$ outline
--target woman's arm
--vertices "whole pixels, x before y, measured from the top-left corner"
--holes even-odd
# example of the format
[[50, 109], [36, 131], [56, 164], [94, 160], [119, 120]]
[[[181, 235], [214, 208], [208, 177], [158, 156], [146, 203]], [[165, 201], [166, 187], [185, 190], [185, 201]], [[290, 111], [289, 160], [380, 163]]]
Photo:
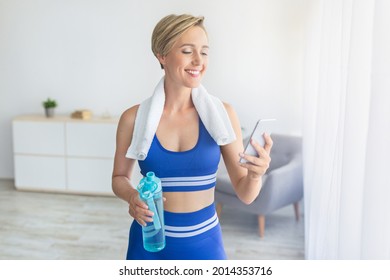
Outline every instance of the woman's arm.
[[[230, 105], [225, 103], [225, 107], [229, 116], [234, 130], [236, 134], [236, 140], [229, 144], [221, 147], [221, 151], [231, 182], [236, 193], [240, 200], [247, 204], [252, 203], [258, 195], [262, 186], [262, 177], [268, 169], [271, 159], [269, 155], [273, 144], [271, 137], [267, 135], [264, 135], [265, 141], [265, 146], [261, 147], [256, 141], [251, 141], [251, 143], [254, 147], [259, 155], [258, 157], [246, 155], [243, 154], [244, 146], [243, 148], [241, 128], [238, 118], [234, 110]], [[239, 163], [240, 156], [249, 161], [249, 163]]]
[[128, 203], [129, 203], [129, 214], [142, 225], [146, 225], [145, 221], [152, 221], [153, 212], [148, 210], [147, 206], [139, 197], [137, 190], [132, 186], [130, 181], [135, 162], [135, 160], [133, 159], [126, 158], [126, 152], [131, 143], [135, 120], [136, 115], [139, 105], [136, 105], [123, 113], [119, 121], [117, 130], [116, 141], [116, 148], [114, 160], [114, 164], [112, 178], [112, 187], [114, 194]]

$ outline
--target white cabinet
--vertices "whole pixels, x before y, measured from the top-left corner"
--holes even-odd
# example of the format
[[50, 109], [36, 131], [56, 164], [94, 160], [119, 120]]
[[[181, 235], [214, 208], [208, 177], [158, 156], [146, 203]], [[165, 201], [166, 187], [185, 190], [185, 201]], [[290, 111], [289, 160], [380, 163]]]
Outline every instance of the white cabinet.
[[65, 156], [65, 131], [63, 122], [52, 122], [20, 121], [15, 120], [13, 123], [13, 138], [14, 152], [20, 154], [33, 154], [46, 155]]
[[67, 162], [68, 182], [68, 189], [72, 191], [93, 192], [104, 193], [108, 192], [112, 193], [111, 186], [111, 181], [113, 164], [113, 160], [105, 159], [83, 158], [68, 158]]
[[111, 187], [111, 178], [115, 148], [115, 138], [118, 119], [102, 119], [78, 120], [67, 117], [61, 117], [47, 118], [43, 116], [19, 116], [13, 120], [13, 138], [15, 173], [15, 184], [17, 189], [40, 190], [79, 193], [113, 195]]
[[54, 157], [34, 155], [20, 155], [16, 154], [14, 157], [15, 173], [15, 187], [43, 190], [49, 190], [66, 191], [66, 175], [65, 158], [61, 157]]
[[99, 157], [108, 158], [112, 158], [115, 152], [115, 144], [116, 126], [111, 123], [88, 123], [72, 122], [66, 124], [67, 155], [70, 156]]

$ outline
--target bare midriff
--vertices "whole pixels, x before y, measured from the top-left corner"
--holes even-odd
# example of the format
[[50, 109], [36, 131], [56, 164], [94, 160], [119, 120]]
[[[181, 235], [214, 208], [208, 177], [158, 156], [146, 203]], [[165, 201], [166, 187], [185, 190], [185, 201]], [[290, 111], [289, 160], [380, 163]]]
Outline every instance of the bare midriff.
[[166, 199], [164, 203], [164, 209], [167, 211], [177, 213], [183, 213], [194, 212], [204, 208], [208, 206], [214, 202], [214, 187], [209, 189], [200, 191], [180, 192], [164, 192], [163, 195]]

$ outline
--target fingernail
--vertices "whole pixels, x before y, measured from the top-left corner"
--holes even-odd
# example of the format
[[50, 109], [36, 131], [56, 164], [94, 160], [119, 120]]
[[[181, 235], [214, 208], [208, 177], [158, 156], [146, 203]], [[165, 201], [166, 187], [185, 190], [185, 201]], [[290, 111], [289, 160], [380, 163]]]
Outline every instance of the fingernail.
[[240, 157], [244, 157], [246, 155], [244, 153], [240, 152], [239, 155]]

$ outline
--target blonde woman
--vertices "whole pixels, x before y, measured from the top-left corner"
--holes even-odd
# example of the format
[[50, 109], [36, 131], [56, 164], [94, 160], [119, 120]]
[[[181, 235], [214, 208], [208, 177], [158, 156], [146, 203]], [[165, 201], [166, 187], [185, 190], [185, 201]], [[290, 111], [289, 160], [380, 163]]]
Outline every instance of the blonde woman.
[[[247, 204], [251, 203], [259, 194], [262, 184], [262, 178], [268, 167], [271, 159], [269, 155], [272, 145], [272, 139], [266, 135], [264, 148], [252, 140], [252, 144], [260, 156], [256, 157], [243, 154], [242, 136], [238, 117], [231, 106], [212, 97], [212, 102], [205, 93], [204, 102], [205, 106], [194, 97], [194, 91], [201, 87], [201, 81], [206, 72], [208, 64], [209, 46], [207, 34], [203, 24], [204, 18], [190, 15], [169, 15], [159, 21], [152, 34], [152, 50], [165, 73], [161, 82], [164, 100], [150, 108], [161, 108], [161, 112], [155, 113], [158, 117], [154, 134], [150, 138], [144, 154], [132, 154], [130, 150], [134, 141], [140, 141], [135, 130], [141, 126], [140, 105], [135, 105], [123, 113], [118, 124], [117, 141], [112, 184], [114, 193], [129, 204], [129, 213], [134, 219], [130, 229], [127, 259], [226, 259], [221, 230], [214, 204], [214, 191], [218, 164], [222, 156], [235, 191], [240, 199]], [[163, 182], [164, 207], [166, 246], [162, 251], [150, 253], [144, 249], [142, 243], [142, 227], [153, 220], [153, 214], [140, 199], [138, 193], [130, 183], [134, 165], [137, 161], [144, 177], [148, 171], [153, 171]], [[218, 140], [219, 127], [213, 126], [216, 120], [222, 119], [226, 114], [227, 120], [223, 124], [228, 132], [231, 128], [233, 136]], [[249, 163], [239, 163], [240, 157], [245, 158]], [[222, 109], [211, 111], [220, 104]], [[208, 107], [207, 102], [216, 103]], [[147, 112], [149, 117], [154, 114]]]

